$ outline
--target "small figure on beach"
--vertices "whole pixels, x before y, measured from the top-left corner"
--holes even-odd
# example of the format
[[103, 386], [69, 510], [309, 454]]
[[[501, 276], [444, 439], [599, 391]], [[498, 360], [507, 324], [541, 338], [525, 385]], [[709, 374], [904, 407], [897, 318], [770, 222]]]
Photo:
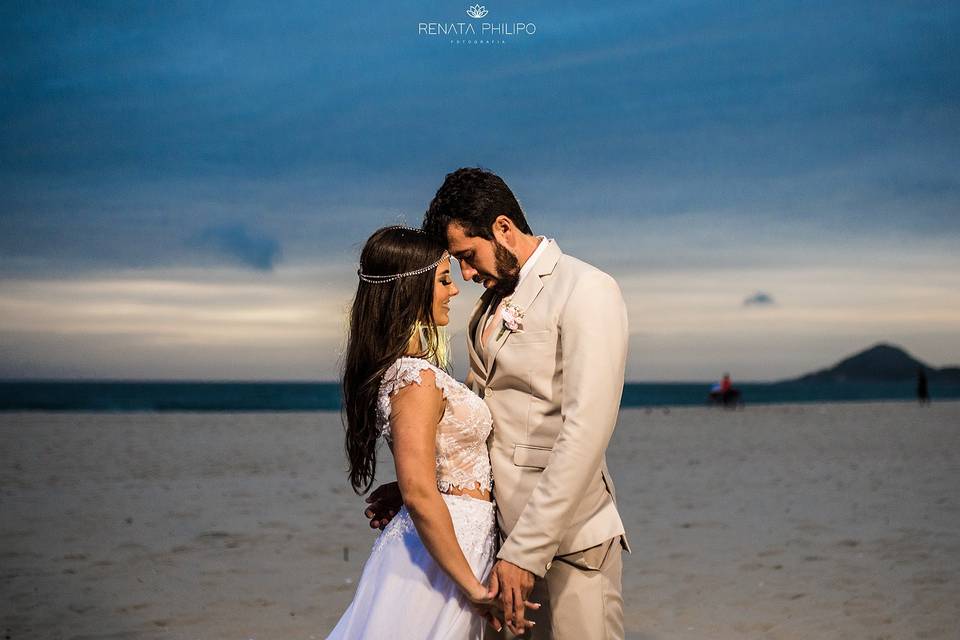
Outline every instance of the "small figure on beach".
[[931, 400], [929, 393], [927, 376], [923, 366], [917, 368], [917, 376], [916, 393], [918, 401], [921, 405], [929, 404]]
[[716, 406], [722, 406], [728, 408], [736, 408], [742, 404], [740, 391], [732, 386], [732, 381], [729, 373], [725, 371], [720, 382], [712, 386], [708, 396], [709, 403]]

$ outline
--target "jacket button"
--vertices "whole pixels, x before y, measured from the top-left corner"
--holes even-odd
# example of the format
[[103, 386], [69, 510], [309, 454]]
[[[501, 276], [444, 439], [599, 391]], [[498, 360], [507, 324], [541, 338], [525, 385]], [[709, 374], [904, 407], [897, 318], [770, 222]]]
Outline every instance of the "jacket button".
[[545, 566], [545, 570], [548, 572], [552, 565], [552, 562], [547, 562]]

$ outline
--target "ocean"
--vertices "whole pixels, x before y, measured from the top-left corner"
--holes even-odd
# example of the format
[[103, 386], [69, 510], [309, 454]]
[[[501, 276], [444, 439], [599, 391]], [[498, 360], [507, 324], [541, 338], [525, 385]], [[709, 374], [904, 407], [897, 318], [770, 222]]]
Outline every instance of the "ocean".
[[[131, 381], [0, 381], [0, 411], [92, 411], [125, 412], [180, 411], [335, 411], [340, 409], [340, 390], [335, 382], [153, 382]], [[912, 400], [915, 393], [914, 382], [896, 383], [846, 383], [826, 384], [794, 383], [753, 383], [737, 384], [745, 405], [765, 404]], [[711, 383], [685, 383], [629, 383], [625, 385], [621, 406], [625, 408], [687, 406], [705, 405]], [[929, 391], [933, 400], [960, 400], [960, 385], [932, 385]]]

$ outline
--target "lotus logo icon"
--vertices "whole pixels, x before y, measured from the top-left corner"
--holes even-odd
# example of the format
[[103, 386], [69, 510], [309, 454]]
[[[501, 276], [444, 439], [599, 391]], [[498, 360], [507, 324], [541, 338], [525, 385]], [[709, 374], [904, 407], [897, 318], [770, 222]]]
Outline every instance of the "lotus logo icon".
[[471, 6], [467, 9], [467, 13], [469, 17], [476, 19], [480, 19], [486, 16], [488, 12], [484, 6], [477, 4]]

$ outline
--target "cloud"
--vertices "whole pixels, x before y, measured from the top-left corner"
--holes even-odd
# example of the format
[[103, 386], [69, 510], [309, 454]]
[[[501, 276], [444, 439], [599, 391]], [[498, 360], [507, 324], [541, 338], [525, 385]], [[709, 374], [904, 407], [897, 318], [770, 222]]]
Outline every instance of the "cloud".
[[[889, 268], [904, 277], [913, 334], [943, 330], [921, 288], [937, 274], [960, 273], [955, 248], [960, 235], [960, 128], [956, 127], [960, 92], [960, 4], [845, 1], [813, 8], [792, 3], [638, 3], [621, 0], [581, 9], [535, 0], [514, 11], [489, 7], [499, 20], [515, 16], [537, 22], [539, 33], [522, 47], [455, 47], [415, 37], [417, 21], [463, 14], [466, 4], [448, 9], [407, 6], [321, 5], [295, 0], [280, 13], [248, 0], [239, 0], [228, 10], [205, 3], [158, 3], [146, 17], [107, 4], [29, 5], [0, 21], [5, 56], [0, 81], [0, 291], [6, 279], [96, 279], [119, 271], [225, 273], [241, 281], [262, 278], [264, 287], [280, 287], [291, 269], [325, 268], [323, 282], [355, 283], [356, 259], [364, 238], [378, 226], [399, 222], [415, 225], [446, 172], [463, 165], [491, 167], [516, 191], [535, 230], [555, 237], [566, 252], [603, 267], [619, 279], [680, 277], [679, 292], [657, 335], [674, 335], [679, 316], [703, 303], [699, 277], [707, 277], [714, 313], [730, 313], [730, 327], [803, 312], [802, 281], [784, 282], [782, 274], [824, 268], [829, 277], [808, 296], [849, 298], [851, 285], [836, 287], [836, 270], [869, 265], [863, 284], [889, 294]], [[647, 376], [682, 376], [676, 347], [689, 341], [681, 335]], [[789, 297], [788, 309], [755, 294], [737, 306], [743, 283], [761, 283]], [[818, 325], [818, 345], [848, 329]], [[705, 350], [696, 344], [685, 365], [691, 372]], [[52, 338], [44, 353], [59, 354], [63, 344]], [[45, 319], [51, 314], [29, 306], [30, 318]], [[327, 356], [325, 375], [335, 376], [334, 356]], [[450, 91], [455, 83], [484, 91]], [[902, 335], [877, 331], [877, 340]], [[892, 306], [881, 319], [898, 317]]]
[[246, 266], [260, 271], [271, 271], [281, 258], [281, 246], [274, 238], [253, 231], [241, 224], [211, 226], [206, 228], [192, 240], [191, 245], [201, 249], [208, 249], [232, 258]]
[[[463, 165], [484, 165], [504, 176], [542, 231], [582, 223], [582, 211], [596, 220], [630, 217], [644, 233], [671, 218], [697, 212], [720, 217], [731, 248], [762, 218], [779, 251], [797, 238], [776, 227], [796, 223], [838, 238], [916, 235], [927, 240], [960, 235], [956, 98], [960, 93], [956, 9], [845, 1], [813, 12], [777, 2], [745, 6], [706, 2], [695, 11], [663, 2], [642, 6], [622, 0], [590, 9], [556, 11], [553, 3], [534, 1], [519, 12], [543, 27], [523, 53], [513, 47], [478, 49], [425, 43], [412, 34], [417, 21], [447, 10], [324, 7], [297, 1], [280, 14], [243, 0], [227, 12], [200, 3], [158, 5], [149, 20], [104, 6], [64, 9], [35, 4], [0, 25], [7, 52], [0, 73], [5, 99], [0, 101], [0, 272], [72, 271], [104, 267], [196, 266], [197, 253], [183, 242], [207, 226], [236, 222], [264, 230], [283, 246], [284, 260], [355, 253], [352, 244], [400, 212], [415, 223], [446, 172]], [[450, 91], [450, 81], [465, 74], [487, 93]], [[622, 227], [620, 234], [628, 245], [643, 237]], [[587, 250], [602, 250], [609, 240], [604, 236]], [[334, 65], [316, 64], [347, 50]]]
[[759, 291], [746, 298], [743, 302], [743, 306], [771, 306], [777, 304], [770, 294], [760, 291]]

